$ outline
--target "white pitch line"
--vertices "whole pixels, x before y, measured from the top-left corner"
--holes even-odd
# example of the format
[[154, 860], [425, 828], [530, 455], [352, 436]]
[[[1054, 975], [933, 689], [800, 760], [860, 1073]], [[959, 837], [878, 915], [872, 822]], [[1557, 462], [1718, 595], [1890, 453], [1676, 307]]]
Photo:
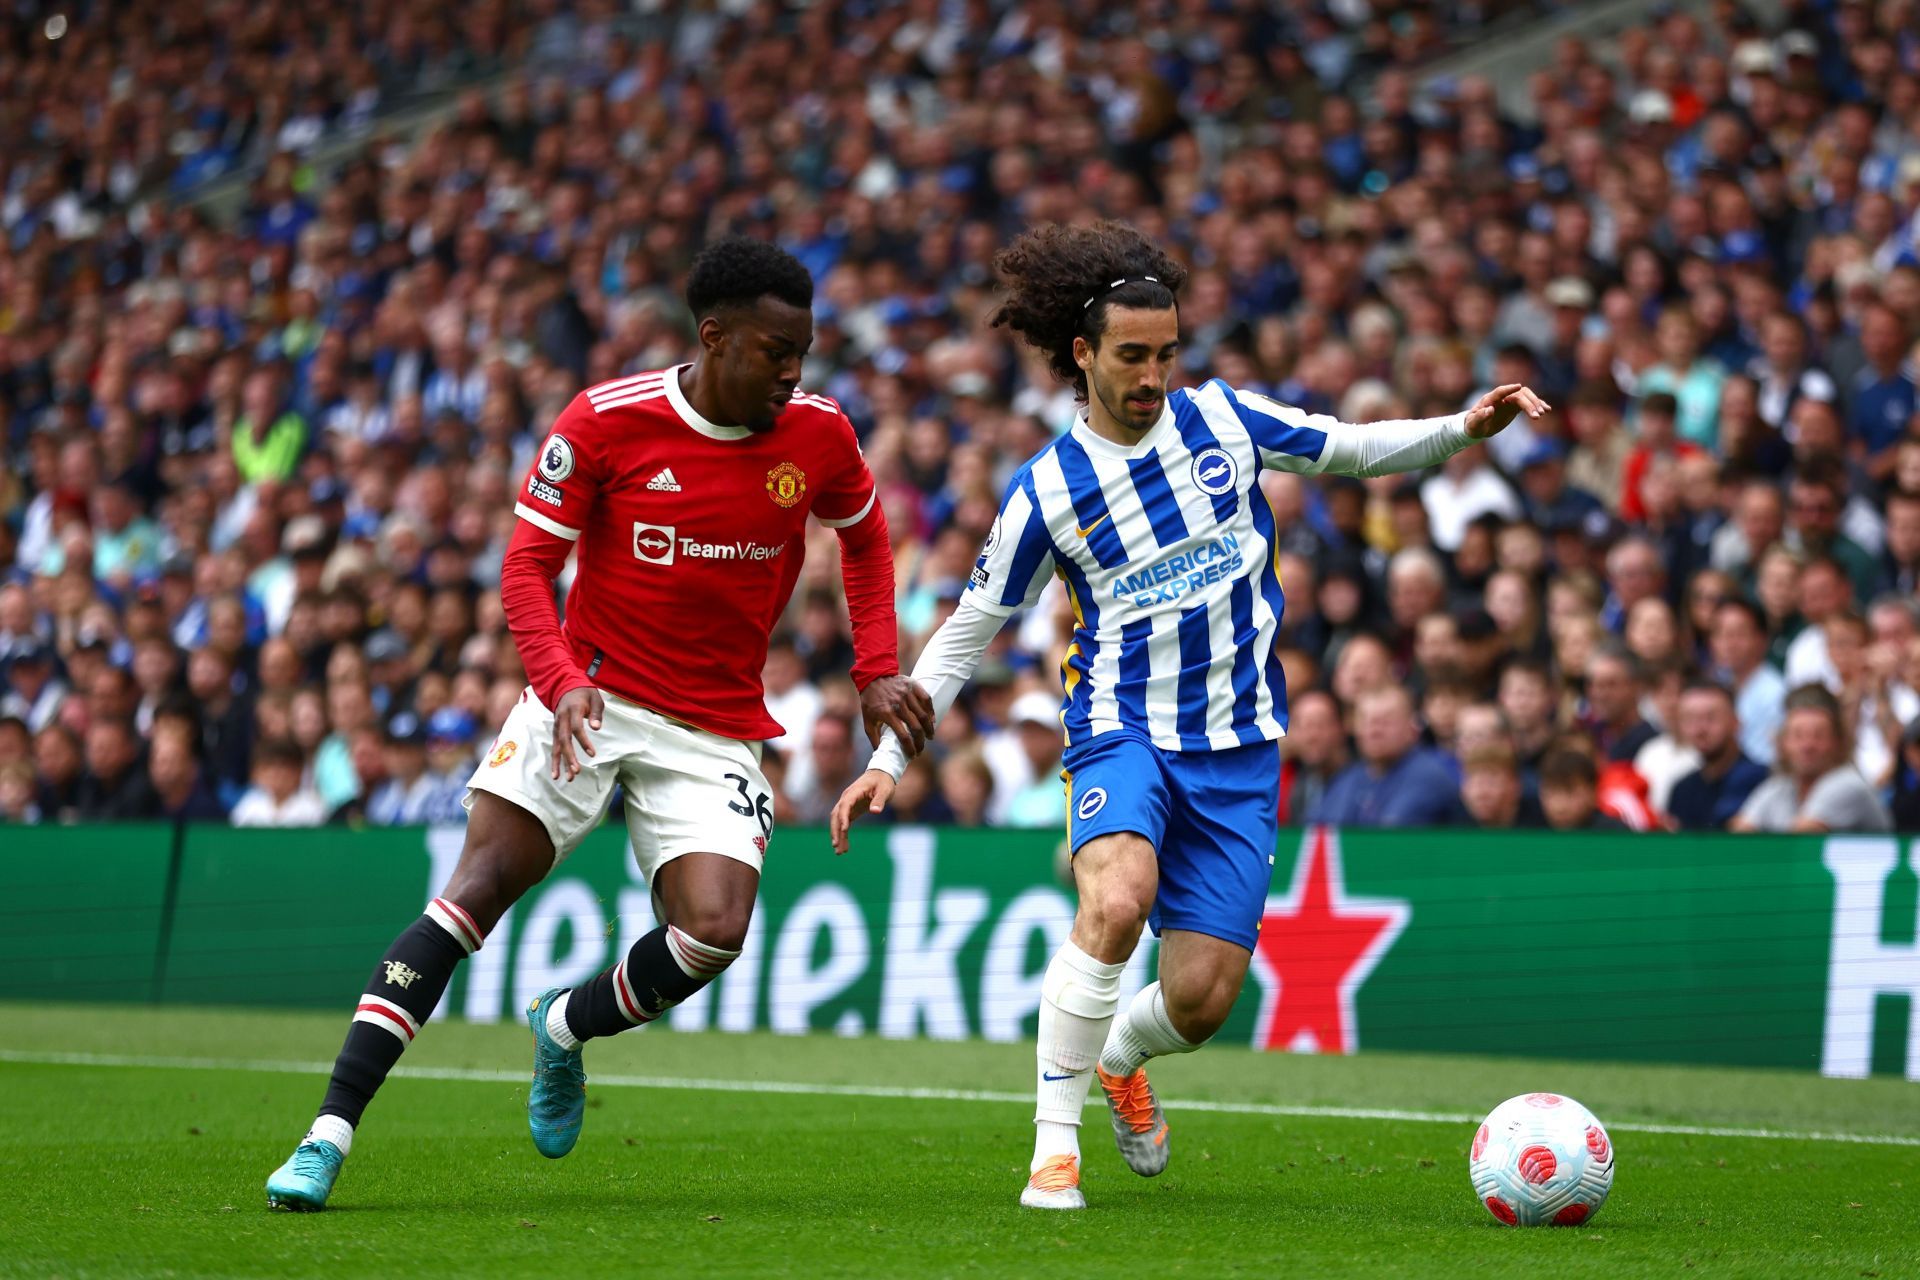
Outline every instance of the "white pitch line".
[[[730, 1080], [596, 1073], [590, 1079], [595, 1086], [715, 1092], [1011, 1104], [1031, 1102], [1030, 1093], [823, 1083]], [[43, 1052], [0, 1049], [0, 1063], [151, 1069], [227, 1070], [306, 1075], [331, 1073], [332, 1064], [311, 1061], [230, 1059]], [[1200, 1100], [1162, 1100], [1172, 1110], [1289, 1118], [1322, 1118], [1469, 1125], [1482, 1119], [1474, 1114], [1390, 1109], [1243, 1103]], [[1642, 1123], [1607, 1124], [1609, 1131], [1663, 1135], [1822, 1142], [1920, 1148], [1920, 1136]], [[398, 1066], [390, 1074], [398, 1078], [521, 1084], [529, 1073], [493, 1069]]]

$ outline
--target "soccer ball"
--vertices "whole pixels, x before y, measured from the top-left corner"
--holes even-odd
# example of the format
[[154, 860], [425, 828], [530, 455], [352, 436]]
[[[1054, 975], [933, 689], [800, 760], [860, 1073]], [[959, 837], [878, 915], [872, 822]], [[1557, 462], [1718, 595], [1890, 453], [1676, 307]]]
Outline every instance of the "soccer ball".
[[1614, 1155], [1608, 1135], [1597, 1119], [1580, 1103], [1557, 1094], [1537, 1092], [1508, 1099], [1493, 1110], [1479, 1128], [1471, 1145], [1469, 1171], [1475, 1194], [1497, 1220], [1509, 1226], [1578, 1225], [1590, 1220], [1606, 1201], [1613, 1182]]

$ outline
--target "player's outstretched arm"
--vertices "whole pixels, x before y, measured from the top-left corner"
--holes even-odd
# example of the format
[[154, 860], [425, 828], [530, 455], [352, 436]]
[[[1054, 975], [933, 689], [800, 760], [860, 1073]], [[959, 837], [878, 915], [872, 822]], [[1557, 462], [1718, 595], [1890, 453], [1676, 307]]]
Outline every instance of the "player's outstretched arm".
[[1327, 473], [1368, 477], [1419, 470], [1439, 463], [1505, 428], [1522, 411], [1534, 419], [1551, 409], [1534, 391], [1520, 384], [1507, 384], [1491, 389], [1463, 413], [1428, 419], [1343, 423], [1325, 415], [1314, 415], [1245, 390], [1226, 392], [1226, 398], [1253, 440], [1265, 467], [1303, 474]]
[[1327, 434], [1321, 465], [1312, 469], [1366, 477], [1420, 470], [1439, 463], [1505, 428], [1521, 412], [1536, 418], [1550, 407], [1536, 394], [1521, 384], [1507, 384], [1491, 389], [1463, 413], [1436, 418], [1340, 425]]
[[[1007, 615], [981, 608], [970, 593], [963, 594], [952, 615], [934, 632], [915, 665], [910, 682], [928, 697], [934, 721], [950, 707], [984, 652], [1005, 623]], [[896, 729], [890, 726], [884, 729], [866, 772], [845, 790], [830, 815], [829, 826], [835, 853], [846, 853], [848, 829], [861, 814], [881, 812], [905, 768], [909, 756]]]

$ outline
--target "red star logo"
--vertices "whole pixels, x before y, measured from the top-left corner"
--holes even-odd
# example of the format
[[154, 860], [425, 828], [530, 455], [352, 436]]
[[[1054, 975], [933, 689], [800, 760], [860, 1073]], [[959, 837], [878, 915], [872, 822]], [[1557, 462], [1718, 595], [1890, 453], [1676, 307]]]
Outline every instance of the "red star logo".
[[1412, 915], [1406, 900], [1356, 897], [1345, 893], [1337, 832], [1318, 826], [1307, 832], [1286, 897], [1269, 897], [1251, 963], [1264, 989], [1255, 1028], [1254, 1046], [1268, 1050], [1351, 1053], [1359, 1047], [1354, 998], [1370, 972], [1390, 948]]

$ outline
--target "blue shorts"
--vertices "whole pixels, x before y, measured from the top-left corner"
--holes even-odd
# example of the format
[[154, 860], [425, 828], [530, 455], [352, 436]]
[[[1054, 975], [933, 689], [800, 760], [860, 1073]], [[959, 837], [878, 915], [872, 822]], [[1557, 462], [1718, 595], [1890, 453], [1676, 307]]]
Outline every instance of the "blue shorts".
[[1158, 748], [1141, 736], [1123, 730], [1103, 734], [1069, 749], [1062, 762], [1067, 781], [1069, 844], [1074, 853], [1093, 839], [1121, 832], [1139, 833], [1155, 847], [1158, 864], [1158, 893], [1148, 922], [1157, 936], [1169, 929], [1199, 932], [1254, 949], [1271, 878], [1277, 837], [1279, 776], [1278, 743], [1265, 742], [1214, 752], [1179, 752]]

